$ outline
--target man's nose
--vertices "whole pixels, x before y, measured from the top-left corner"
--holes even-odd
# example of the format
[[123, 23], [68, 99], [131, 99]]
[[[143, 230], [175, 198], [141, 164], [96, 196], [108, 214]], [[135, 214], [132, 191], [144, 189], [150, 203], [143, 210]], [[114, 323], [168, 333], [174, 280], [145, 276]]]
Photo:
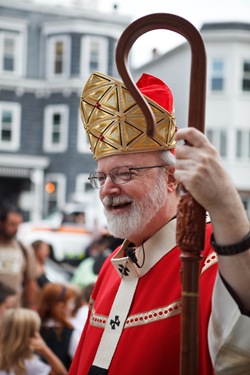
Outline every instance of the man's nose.
[[100, 190], [100, 194], [101, 196], [110, 195], [115, 193], [120, 190], [120, 189], [119, 185], [115, 184], [112, 180], [110, 176], [111, 175], [107, 175], [107, 176]]

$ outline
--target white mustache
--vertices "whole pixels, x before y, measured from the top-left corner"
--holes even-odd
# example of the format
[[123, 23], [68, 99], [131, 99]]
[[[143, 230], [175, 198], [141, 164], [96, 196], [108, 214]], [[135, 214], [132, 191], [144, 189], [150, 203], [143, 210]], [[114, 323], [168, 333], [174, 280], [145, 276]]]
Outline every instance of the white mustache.
[[133, 202], [133, 199], [131, 197], [127, 196], [105, 196], [107, 197], [103, 198], [102, 202], [104, 206], [115, 206], [119, 205]]

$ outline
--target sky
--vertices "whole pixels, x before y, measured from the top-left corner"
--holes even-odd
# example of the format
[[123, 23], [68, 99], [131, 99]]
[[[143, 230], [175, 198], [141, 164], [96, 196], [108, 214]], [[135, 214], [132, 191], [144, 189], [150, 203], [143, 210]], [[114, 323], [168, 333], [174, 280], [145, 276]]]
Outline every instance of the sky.
[[[200, 29], [203, 23], [208, 22], [241, 21], [250, 23], [250, 0], [162, 0], [98, 0], [100, 9], [104, 12], [113, 12], [113, 4], [117, 4], [117, 13], [124, 14], [131, 16], [131, 22], [145, 15], [153, 13], [171, 13], [185, 18], [197, 28]], [[135, 67], [146, 62], [151, 58], [153, 48], [155, 48], [161, 53], [170, 49], [183, 42], [184, 38], [174, 32], [163, 30], [155, 30], [140, 37], [135, 43], [131, 51], [132, 62]]]
[[[61, 6], [67, 6], [71, 3], [79, 4], [80, 3], [93, 3], [92, 1], [98, 2], [98, 9], [109, 14], [114, 12], [113, 5], [117, 4], [117, 12], [131, 17], [131, 22], [145, 15], [153, 13], [171, 13], [185, 18], [190, 22], [199, 30], [204, 22], [242, 21], [250, 23], [250, 0], [159, 0], [33, 0], [45, 4], [57, 4]], [[131, 61], [134, 66], [138, 66], [148, 61], [152, 56], [152, 51], [155, 47], [160, 54], [170, 49], [183, 42], [184, 38], [177, 33], [164, 30], [155, 30], [143, 35], [135, 42], [131, 52]]]

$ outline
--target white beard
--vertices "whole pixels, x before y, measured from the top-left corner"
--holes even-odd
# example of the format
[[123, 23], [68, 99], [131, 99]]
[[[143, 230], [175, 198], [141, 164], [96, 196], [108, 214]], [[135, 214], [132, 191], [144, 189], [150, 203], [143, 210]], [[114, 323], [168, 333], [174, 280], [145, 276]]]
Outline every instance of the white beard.
[[160, 174], [159, 177], [155, 184], [154, 188], [150, 189], [148, 194], [144, 196], [142, 200], [138, 202], [133, 201], [132, 197], [128, 196], [116, 196], [106, 197], [102, 200], [104, 204], [110, 204], [112, 201], [116, 204], [121, 204], [127, 202], [132, 202], [129, 210], [121, 214], [114, 214], [106, 209], [104, 207], [104, 212], [107, 220], [107, 224], [109, 232], [114, 236], [123, 239], [127, 238], [129, 239], [132, 235], [140, 233], [144, 230], [147, 225], [157, 214], [160, 209], [167, 198], [168, 193], [166, 189], [165, 182]]

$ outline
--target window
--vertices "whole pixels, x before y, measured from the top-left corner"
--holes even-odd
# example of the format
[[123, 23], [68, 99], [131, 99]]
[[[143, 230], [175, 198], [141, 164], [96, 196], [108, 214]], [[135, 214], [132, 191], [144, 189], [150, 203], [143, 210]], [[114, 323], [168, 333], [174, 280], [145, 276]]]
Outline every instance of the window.
[[13, 32], [0, 32], [0, 69], [1, 73], [5, 73], [15, 75], [21, 75], [21, 63], [22, 59], [19, 57], [23, 55], [20, 52], [20, 34]]
[[243, 139], [243, 132], [239, 130], [237, 130], [236, 135], [236, 157], [238, 158], [242, 157], [242, 153], [243, 151], [242, 147]]
[[242, 201], [247, 214], [249, 219], [250, 219], [250, 198], [248, 197], [242, 197]]
[[243, 158], [250, 159], [250, 130], [244, 129], [238, 129], [236, 132], [236, 157], [239, 158]]
[[15, 151], [19, 149], [20, 145], [20, 128], [21, 108], [19, 104], [17, 103], [0, 102], [0, 149], [2, 150]]
[[214, 144], [214, 131], [210, 129], [206, 129], [206, 133], [207, 137], [212, 144]]
[[248, 157], [250, 160], [250, 130], [248, 133]]
[[62, 74], [63, 72], [63, 52], [64, 46], [62, 41], [56, 41], [55, 46], [55, 54], [54, 69], [54, 73], [57, 74]]
[[225, 68], [224, 65], [224, 61], [221, 59], [215, 59], [212, 61], [212, 65], [211, 70], [212, 70], [211, 77], [211, 90], [214, 91], [223, 91], [224, 89], [224, 72]]
[[4, 39], [3, 44], [3, 70], [8, 71], [14, 71], [15, 53], [15, 39], [11, 37], [8, 38], [8, 37]]
[[[107, 226], [106, 220], [103, 209], [103, 206], [99, 198], [99, 193], [97, 189], [93, 189], [88, 179], [89, 173], [84, 173], [76, 175], [76, 187], [75, 192], [72, 196], [73, 201], [78, 202], [86, 206], [86, 225], [93, 230], [93, 228], [103, 228]], [[92, 168], [89, 172], [93, 171]]]
[[28, 21], [26, 20], [15, 17], [1, 17], [0, 40], [0, 73], [5, 77], [11, 78], [12, 77], [20, 77], [25, 74], [27, 55], [27, 37]]
[[243, 72], [242, 89], [244, 91], [250, 91], [250, 60], [243, 62]]
[[88, 137], [85, 130], [84, 131], [84, 126], [82, 122], [80, 116], [78, 122], [77, 142], [77, 150], [82, 153], [91, 153], [90, 146], [89, 142]]
[[93, 189], [88, 179], [89, 174], [79, 174], [76, 179], [76, 193], [79, 194], [83, 194], [90, 191], [91, 193], [93, 190]]
[[100, 71], [107, 74], [108, 62], [108, 40], [103, 37], [90, 36], [86, 36], [82, 38], [81, 49], [81, 62], [80, 73], [86, 80], [94, 70]]
[[68, 126], [69, 117], [68, 108], [66, 105], [50, 105], [46, 107], [44, 119], [45, 119], [44, 128], [44, 132], [43, 147], [45, 151], [52, 152], [64, 152], [67, 148]]
[[51, 77], [56, 78], [65, 78], [69, 77], [70, 73], [70, 58], [71, 54], [70, 47], [70, 40], [69, 36], [58, 36], [56, 37], [50, 37], [48, 43], [48, 50], [47, 48], [48, 53], [47, 58], [47, 76], [51, 78]]
[[66, 179], [65, 175], [61, 174], [47, 174], [45, 177], [45, 214], [49, 214], [58, 209], [59, 209], [65, 205], [66, 185]]
[[227, 134], [225, 130], [220, 130], [219, 133], [220, 140], [219, 141], [220, 143], [219, 148], [219, 152], [222, 157], [226, 157], [227, 155]]
[[218, 151], [221, 157], [227, 157], [228, 151], [227, 147], [228, 143], [228, 139], [226, 130], [224, 129], [207, 129], [206, 132], [206, 134], [209, 140], [214, 146]]

